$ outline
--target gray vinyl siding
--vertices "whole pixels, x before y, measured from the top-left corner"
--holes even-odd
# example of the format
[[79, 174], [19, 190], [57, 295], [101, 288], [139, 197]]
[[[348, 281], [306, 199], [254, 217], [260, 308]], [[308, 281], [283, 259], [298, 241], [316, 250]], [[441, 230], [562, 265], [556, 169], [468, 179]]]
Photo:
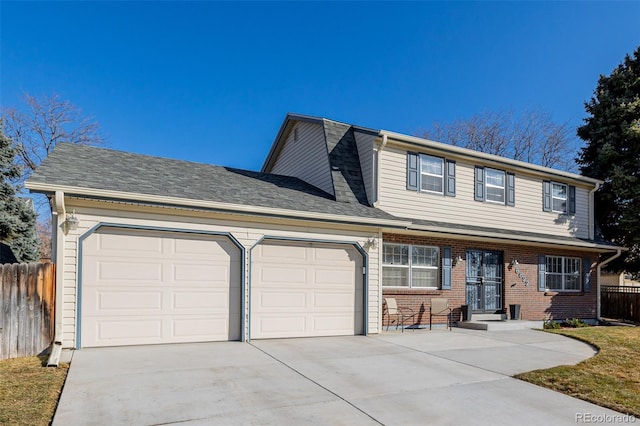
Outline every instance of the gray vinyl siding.
[[457, 157], [456, 181], [457, 187], [456, 197], [449, 197], [407, 190], [406, 178], [407, 174], [407, 151], [390, 147], [386, 147], [380, 154], [380, 171], [379, 208], [391, 214], [402, 217], [446, 222], [456, 224], [480, 226], [582, 238], [588, 238], [588, 188], [576, 187], [576, 214], [572, 216], [546, 212], [542, 210], [542, 178], [525, 174], [525, 171], [509, 170], [515, 173], [515, 206], [508, 206], [474, 200], [475, 165], [480, 165]]
[[367, 196], [367, 199], [371, 205], [374, 200], [375, 191], [374, 182], [373, 159], [374, 152], [373, 149], [375, 136], [373, 135], [362, 133], [356, 131], [354, 132], [357, 146], [361, 169], [363, 179]]
[[[280, 153], [270, 172], [276, 174], [296, 177], [323, 190], [331, 195], [335, 195], [331, 175], [323, 127], [317, 124], [305, 122], [297, 122], [287, 137]], [[298, 141], [293, 140], [297, 129]]]

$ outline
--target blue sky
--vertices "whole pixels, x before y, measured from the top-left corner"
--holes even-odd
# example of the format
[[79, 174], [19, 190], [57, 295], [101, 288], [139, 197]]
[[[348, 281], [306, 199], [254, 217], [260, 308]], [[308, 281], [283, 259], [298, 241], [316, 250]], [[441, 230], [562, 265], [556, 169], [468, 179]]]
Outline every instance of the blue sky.
[[97, 119], [110, 148], [248, 169], [259, 169], [287, 112], [315, 115], [369, 127], [416, 135], [435, 121], [445, 122], [482, 112], [539, 107], [551, 113], [554, 119], [577, 127], [585, 116], [583, 103], [590, 98], [600, 74], [607, 74], [640, 44], [640, 2], [280, 2], [35, 2], [0, 2], [0, 104], [14, 107], [24, 91], [34, 95], [57, 93]]

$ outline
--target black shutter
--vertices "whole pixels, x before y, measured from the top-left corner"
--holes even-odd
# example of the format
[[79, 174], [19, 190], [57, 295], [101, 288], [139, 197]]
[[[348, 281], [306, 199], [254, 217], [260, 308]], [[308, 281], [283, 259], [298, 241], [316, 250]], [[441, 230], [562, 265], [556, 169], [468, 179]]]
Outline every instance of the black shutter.
[[545, 291], [546, 289], [546, 256], [544, 255], [539, 255], [538, 276], [538, 291]]
[[574, 215], [576, 212], [576, 187], [574, 186], [569, 185], [568, 188], [568, 200], [567, 213], [570, 215]]
[[551, 181], [543, 181], [543, 211], [550, 212], [552, 209], [551, 185]]
[[451, 290], [452, 284], [452, 247], [442, 247], [442, 290]]
[[512, 173], [506, 173], [507, 188], [506, 204], [509, 206], [515, 206], [515, 175]]
[[475, 166], [475, 201], [485, 201], [485, 186], [484, 167]]
[[418, 154], [409, 152], [407, 155], [407, 189], [412, 190], [418, 190]]
[[446, 160], [445, 177], [446, 182], [445, 196], [456, 196], [456, 162], [451, 160]]

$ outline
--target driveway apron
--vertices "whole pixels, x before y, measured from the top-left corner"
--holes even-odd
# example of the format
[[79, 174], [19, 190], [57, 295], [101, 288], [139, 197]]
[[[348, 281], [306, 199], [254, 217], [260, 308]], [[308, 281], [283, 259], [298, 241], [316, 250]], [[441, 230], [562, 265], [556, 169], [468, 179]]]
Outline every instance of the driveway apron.
[[561, 336], [529, 330], [491, 332], [470, 330], [438, 331], [429, 332], [385, 333], [373, 336], [259, 340], [249, 343], [229, 342], [88, 349], [76, 351], [54, 420], [54, 425], [107, 424], [154, 425], [167, 424], [278, 424], [359, 425], [374, 424], [397, 425], [541, 425], [569, 425], [586, 416], [615, 416], [619, 413], [511, 378], [516, 373], [563, 364], [575, 364], [593, 355], [595, 350], [586, 344]]

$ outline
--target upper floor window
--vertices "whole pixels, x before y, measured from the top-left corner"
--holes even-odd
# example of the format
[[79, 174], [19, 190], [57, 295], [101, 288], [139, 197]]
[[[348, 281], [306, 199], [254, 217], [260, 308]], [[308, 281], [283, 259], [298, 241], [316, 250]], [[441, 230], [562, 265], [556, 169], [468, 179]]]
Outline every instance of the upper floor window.
[[515, 205], [515, 175], [504, 171], [477, 166], [475, 168], [475, 201], [484, 201], [512, 206]]
[[449, 196], [455, 196], [456, 188], [456, 175], [455, 162], [431, 155], [413, 153], [409, 152], [407, 155], [407, 189]]
[[573, 215], [576, 211], [576, 190], [575, 186], [569, 185], [563, 183], [547, 181], [543, 181], [543, 210], [557, 213]]
[[427, 155], [420, 155], [420, 190], [428, 192], [433, 192], [442, 194], [444, 186], [444, 159]]
[[392, 287], [421, 288], [438, 288], [438, 273], [439, 251], [438, 247], [385, 243], [383, 246], [383, 263], [382, 272], [383, 286]]

